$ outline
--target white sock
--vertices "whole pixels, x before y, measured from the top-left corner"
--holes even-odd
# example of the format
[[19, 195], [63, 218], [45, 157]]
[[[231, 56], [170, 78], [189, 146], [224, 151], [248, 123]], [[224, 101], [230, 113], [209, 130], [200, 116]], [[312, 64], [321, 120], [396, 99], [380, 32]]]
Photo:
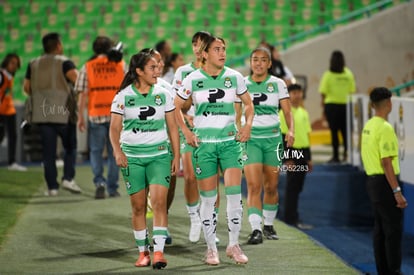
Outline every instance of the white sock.
[[263, 211], [264, 225], [267, 226], [273, 225], [275, 219], [277, 214], [278, 208], [279, 205], [277, 204], [264, 204], [263, 207]]
[[164, 251], [165, 241], [167, 237], [168, 233], [167, 227], [162, 227], [154, 226], [153, 229], [153, 236], [154, 252], [159, 251], [163, 252]]
[[252, 231], [257, 230], [262, 231], [262, 211], [254, 207], [250, 207], [249, 209], [248, 207], [248, 220], [251, 226]]
[[217, 251], [215, 240], [216, 236], [216, 224], [217, 226], [216, 214], [214, 210], [214, 206], [216, 202], [217, 198], [217, 192], [215, 189], [214, 191], [206, 192], [201, 191], [200, 194], [201, 201], [200, 212], [200, 216], [202, 223], [205, 240], [207, 244], [208, 249], [213, 249], [211, 250]]
[[199, 214], [200, 208], [200, 202], [197, 202], [196, 204], [189, 206], [191, 205], [186, 204], [187, 211], [192, 222], [195, 221], [199, 221], [200, 219], [200, 212]]
[[237, 245], [239, 242], [239, 236], [241, 228], [243, 210], [242, 206], [241, 191], [241, 186], [231, 186], [229, 187], [225, 187], [225, 190], [227, 202], [227, 219], [229, 235], [229, 246]]
[[136, 244], [140, 252], [148, 251], [148, 247], [146, 243], [147, 235], [147, 230], [145, 229], [143, 230], [136, 231], [136, 230], [133, 231]]

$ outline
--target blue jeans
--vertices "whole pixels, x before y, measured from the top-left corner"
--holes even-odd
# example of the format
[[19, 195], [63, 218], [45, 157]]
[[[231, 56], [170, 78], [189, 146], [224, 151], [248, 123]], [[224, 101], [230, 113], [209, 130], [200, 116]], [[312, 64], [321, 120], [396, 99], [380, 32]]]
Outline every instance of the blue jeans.
[[[109, 135], [109, 123], [94, 123], [89, 121], [88, 128], [88, 139], [90, 154], [90, 159], [92, 170], [94, 176], [93, 181], [95, 185], [106, 184], [107, 189], [109, 194], [114, 194], [118, 190], [119, 169], [114, 158], [113, 154], [113, 150], [110, 142]], [[108, 168], [108, 174], [107, 179], [103, 176], [104, 170], [104, 159], [102, 155], [105, 147], [106, 145], [108, 156], [107, 160]]]
[[75, 168], [77, 149], [76, 124], [41, 123], [39, 125], [40, 133], [42, 138], [43, 156], [44, 175], [49, 190], [54, 189], [58, 189], [59, 185], [57, 181], [57, 169], [56, 165], [57, 149], [57, 141], [58, 135], [61, 139], [64, 150], [64, 164], [62, 180], [72, 180], [75, 176]]

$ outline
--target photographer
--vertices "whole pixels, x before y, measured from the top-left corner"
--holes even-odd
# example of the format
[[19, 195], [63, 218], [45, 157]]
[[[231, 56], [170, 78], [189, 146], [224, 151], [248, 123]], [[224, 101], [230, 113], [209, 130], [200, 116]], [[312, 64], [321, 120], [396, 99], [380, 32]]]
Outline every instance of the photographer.
[[[122, 59], [122, 45], [120, 42], [115, 48], [112, 41], [108, 37], [102, 36], [98, 36], [93, 43], [93, 48], [94, 54], [81, 69], [80, 73], [75, 85], [75, 90], [79, 92], [79, 103], [78, 127], [81, 132], [86, 131], [85, 110], [88, 110], [88, 140], [90, 161], [92, 170], [94, 176], [93, 181], [96, 187], [95, 199], [104, 199], [106, 196], [105, 190], [107, 189], [109, 197], [119, 197], [118, 186], [119, 170], [114, 160], [112, 147], [109, 139], [110, 109], [113, 98], [118, 91], [127, 69], [125, 63]], [[105, 147], [107, 148], [108, 175], [106, 179], [103, 174], [104, 160], [102, 155]]]

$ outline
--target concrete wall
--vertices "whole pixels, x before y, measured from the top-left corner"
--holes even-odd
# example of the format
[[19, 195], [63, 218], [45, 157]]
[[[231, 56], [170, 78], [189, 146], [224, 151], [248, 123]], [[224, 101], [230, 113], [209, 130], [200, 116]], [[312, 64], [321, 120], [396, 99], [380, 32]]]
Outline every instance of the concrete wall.
[[297, 75], [307, 75], [308, 81], [307, 98], [305, 104], [310, 114], [311, 122], [321, 117], [320, 96], [318, 92], [319, 81], [324, 71], [328, 69], [331, 52], [337, 49], [344, 53], [347, 66], [353, 71], [356, 79], [358, 93], [366, 93], [372, 86], [383, 86], [392, 87], [400, 84], [407, 80], [414, 79], [414, 1], [401, 4], [351, 24], [338, 27], [331, 32], [292, 47], [281, 53], [283, 62]]

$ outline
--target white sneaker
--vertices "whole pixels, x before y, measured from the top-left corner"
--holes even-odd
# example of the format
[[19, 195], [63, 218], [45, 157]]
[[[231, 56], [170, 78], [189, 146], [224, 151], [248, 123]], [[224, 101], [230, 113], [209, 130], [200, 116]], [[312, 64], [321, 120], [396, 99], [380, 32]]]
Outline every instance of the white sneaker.
[[190, 214], [191, 220], [191, 225], [189, 235], [189, 240], [194, 243], [198, 242], [200, 238], [201, 230], [202, 226], [200, 218], [198, 215], [198, 213], [193, 213], [195, 214]]
[[76, 184], [74, 180], [69, 181], [67, 180], [63, 180], [62, 183], [62, 187], [67, 190], [73, 193], [81, 193], [81, 191], [80, 187]]
[[17, 171], [27, 171], [27, 168], [18, 164], [16, 162], [12, 163], [12, 164], [8, 166], [8, 170]]
[[51, 189], [46, 191], [45, 191], [44, 195], [46, 196], [53, 197], [58, 195], [58, 189]]

